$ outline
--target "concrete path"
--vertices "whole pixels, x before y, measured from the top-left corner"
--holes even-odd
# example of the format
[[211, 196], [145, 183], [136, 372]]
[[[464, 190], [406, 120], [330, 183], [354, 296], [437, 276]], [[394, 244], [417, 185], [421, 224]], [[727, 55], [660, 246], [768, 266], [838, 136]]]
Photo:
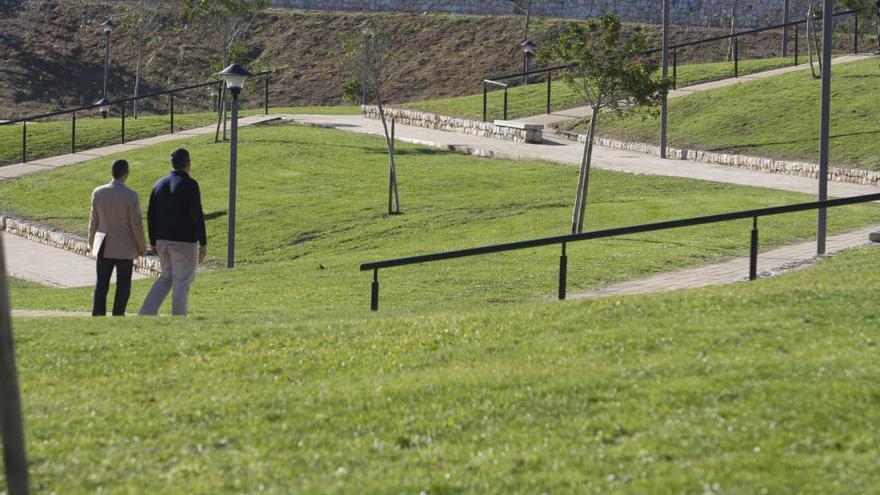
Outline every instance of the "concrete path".
[[[704, 92], [723, 87], [735, 85], [773, 77], [792, 72], [800, 71], [809, 69], [810, 64], [806, 63], [795, 66], [790, 66], [742, 76], [738, 78], [731, 78], [699, 84], [670, 91], [668, 98], [672, 99], [700, 92]], [[545, 114], [525, 117], [516, 120], [523, 122], [551, 126], [567, 121], [589, 117], [592, 111], [591, 107], [577, 107]], [[833, 65], [858, 61], [875, 57], [868, 54], [837, 56], [831, 61]]]
[[12, 318], [44, 318], [48, 317], [51, 318], [74, 317], [80, 318], [81, 317], [90, 317], [91, 313], [84, 312], [48, 311], [30, 310], [12, 310]]
[[[749, 271], [749, 257], [740, 257], [723, 262], [666, 273], [647, 278], [629, 281], [611, 285], [596, 290], [581, 292], [568, 293], [568, 299], [577, 299], [650, 293], [703, 287], [731, 283], [747, 280]], [[771, 276], [792, 269], [812, 263], [816, 260], [816, 244], [814, 240], [781, 247], [759, 254], [758, 261], [759, 277]], [[830, 255], [850, 248], [872, 244], [867, 240], [870, 233], [880, 230], [880, 224], [846, 233], [827, 237], [826, 253]]]
[[[8, 275], [15, 278], [61, 288], [69, 288], [93, 286], [96, 279], [96, 269], [94, 260], [65, 250], [34, 242], [2, 231], [3, 244], [7, 265]], [[135, 271], [132, 278], [136, 280], [148, 277]], [[115, 271], [111, 281], [115, 282]]]
[[[28, 162], [4, 166], [0, 166], [0, 181], [84, 162], [98, 158], [129, 151], [143, 147], [165, 142], [171, 142], [186, 139], [195, 136], [208, 135], [215, 132], [216, 124], [182, 131], [172, 134], [167, 134], [128, 142], [124, 144], [119, 144], [86, 150], [80, 152], [33, 160]], [[279, 119], [273, 115], [258, 115], [241, 118], [238, 124], [242, 127], [259, 124]]]
[[[818, 189], [818, 179], [777, 174], [705, 163], [691, 160], [664, 160], [654, 156], [623, 150], [595, 147], [593, 158], [595, 168], [634, 174], [686, 178], [812, 194], [816, 194]], [[517, 160], [540, 160], [576, 166], [580, 163], [583, 145], [552, 135], [545, 136], [544, 142], [540, 144], [516, 143], [489, 138], [398, 124], [396, 128], [396, 138], [401, 141], [468, 153], [479, 156]], [[302, 124], [368, 134], [383, 135], [383, 130], [380, 122], [357, 115], [281, 115], [285, 119]], [[829, 182], [829, 195], [842, 197], [880, 192], [879, 187], [837, 182]]]

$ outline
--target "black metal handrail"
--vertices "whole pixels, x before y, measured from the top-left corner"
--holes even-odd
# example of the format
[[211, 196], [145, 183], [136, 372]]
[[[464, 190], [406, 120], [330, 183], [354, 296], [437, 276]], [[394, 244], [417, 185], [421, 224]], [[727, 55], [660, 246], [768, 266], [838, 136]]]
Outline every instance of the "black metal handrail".
[[[687, 42], [670, 45], [669, 49], [672, 53], [672, 71], [673, 89], [677, 88], [677, 50], [702, 44], [732, 39], [733, 47], [734, 77], [739, 77], [739, 64], [738, 41], [739, 37], [792, 26], [795, 28], [794, 43], [794, 66], [798, 65], [799, 57], [799, 26], [808, 22], [808, 18], [775, 25]], [[483, 79], [483, 106], [484, 110], [483, 121], [487, 121], [486, 109], [488, 93], [487, 81], [497, 82], [498, 80], [520, 78], [538, 74], [546, 74], [547, 84], [547, 96], [546, 113], [551, 113], [551, 81], [553, 72], [572, 68], [575, 64], [567, 64], [529, 70], [520, 72], [487, 77]], [[859, 9], [851, 9], [835, 13], [834, 17], [854, 15], [853, 53], [858, 54], [858, 38], [859, 28], [858, 19]], [[646, 55], [651, 55], [662, 52], [662, 48], [652, 48], [642, 53]], [[507, 92], [505, 87], [505, 97]]]
[[757, 279], [758, 223], [759, 217], [829, 208], [869, 202], [880, 201], [880, 193], [866, 195], [733, 212], [617, 228], [574, 234], [556, 236], [422, 255], [365, 263], [360, 265], [360, 271], [373, 271], [373, 278], [371, 294], [371, 310], [378, 310], [379, 293], [378, 272], [381, 269], [496, 253], [561, 244], [562, 252], [560, 259], [559, 288], [558, 296], [561, 301], [566, 297], [567, 258], [566, 251], [566, 243], [649, 232], [753, 218], [751, 236], [749, 280]]
[[488, 79], [483, 79], [483, 121], [485, 122], [487, 118], [487, 94], [489, 85], [500, 87], [504, 88], [503, 113], [505, 121], [508, 115], [508, 93], [509, 85], [504, 83]]
[[[103, 107], [110, 107], [118, 105], [121, 107], [121, 142], [125, 144], [125, 121], [126, 117], [125, 104], [130, 102], [159, 96], [170, 95], [169, 122], [169, 132], [174, 134], [174, 95], [180, 92], [209, 86], [222, 84], [222, 80], [189, 85], [151, 93], [130, 97], [109, 101], [99, 104], [91, 104], [71, 109], [62, 110], [41, 114], [22, 117], [0, 122], [0, 126], [22, 123], [22, 164], [27, 162], [27, 123], [38, 120], [69, 114], [71, 115], [71, 153], [76, 153], [76, 113]], [[279, 69], [263, 71], [253, 74], [254, 77], [264, 76], [264, 93], [263, 104], [265, 115], [269, 114], [269, 76]]]

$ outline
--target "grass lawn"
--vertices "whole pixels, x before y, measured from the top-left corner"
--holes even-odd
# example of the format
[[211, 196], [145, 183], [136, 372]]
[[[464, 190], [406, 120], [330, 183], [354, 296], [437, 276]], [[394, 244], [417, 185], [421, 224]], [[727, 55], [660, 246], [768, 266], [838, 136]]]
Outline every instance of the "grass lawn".
[[[772, 78], [718, 89], [672, 100], [669, 104], [669, 142], [671, 146], [778, 158], [818, 161], [819, 101], [821, 81], [812, 79], [808, 70]], [[832, 165], [880, 170], [880, 149], [877, 144], [880, 137], [880, 108], [877, 104], [880, 92], [880, 66], [874, 59], [833, 66], [830, 152]], [[657, 144], [659, 139], [659, 119], [638, 113], [622, 118], [604, 117], [597, 127], [600, 135]]]
[[[866, 249], [844, 254], [793, 274], [752, 283], [667, 294], [392, 317], [308, 320], [295, 296], [261, 317], [239, 314], [236, 308], [266, 296], [250, 293], [244, 279], [229, 276], [227, 309], [187, 319], [17, 319], [15, 325], [32, 479], [37, 493], [302, 493], [347, 494], [721, 493], [826, 494], [872, 493], [880, 483], [880, 398], [876, 299], [880, 291], [880, 250]], [[267, 291], [308, 291], [278, 283]], [[196, 307], [208, 305], [206, 293], [196, 295]]]
[[[227, 146], [199, 136], [187, 141], [207, 212], [211, 271], [200, 273], [193, 291], [190, 319], [16, 319], [14, 324], [34, 489], [40, 493], [481, 493], [864, 493], [877, 486], [880, 409], [875, 303], [880, 286], [880, 250], [857, 250], [783, 277], [705, 290], [580, 302], [546, 303], [555, 292], [558, 250], [542, 249], [390, 270], [383, 273], [381, 313], [368, 312], [369, 275], [356, 272], [362, 261], [566, 232], [577, 169], [570, 166], [476, 158], [400, 143], [397, 151], [404, 215], [384, 216], [387, 163], [381, 138], [292, 125], [269, 125], [242, 129], [239, 172], [238, 263], [234, 271], [220, 268], [225, 227]], [[592, 179], [587, 228], [599, 228], [805, 200], [804, 195], [694, 181], [599, 172]], [[750, 222], [737, 223], [569, 246], [570, 288], [575, 290], [747, 252]], [[0, 183], [1, 209], [74, 232], [85, 231], [90, 189], [105, 180], [112, 157]], [[58, 290], [13, 280], [14, 308], [83, 310], [89, 306], [89, 289]], [[125, 154], [133, 169], [130, 184], [144, 199], [152, 183], [167, 171], [166, 155], [181, 143], [167, 143]], [[764, 246], [810, 236], [816, 216], [809, 214], [761, 220]], [[830, 210], [834, 231], [877, 221], [878, 208], [867, 205]], [[151, 282], [136, 281], [130, 309], [136, 309]]]
[[[537, 162], [515, 162], [478, 158], [400, 143], [399, 171], [403, 216], [384, 216], [387, 161], [382, 138], [299, 126], [275, 125], [245, 128], [241, 133], [236, 270], [220, 269], [226, 252], [228, 145], [210, 143], [210, 137], [195, 137], [186, 142], [193, 156], [194, 175], [201, 183], [206, 211], [212, 271], [200, 275], [193, 294], [195, 315], [287, 313], [292, 307], [298, 317], [361, 317], [368, 305], [370, 274], [356, 271], [361, 262], [567, 233], [577, 168]], [[382, 271], [382, 311], [396, 315], [544, 299], [556, 293], [559, 248], [545, 248]], [[810, 200], [806, 195], [712, 183], [596, 171], [592, 177], [586, 229], [597, 229]], [[747, 253], [751, 226], [749, 221], [569, 245], [569, 288], [573, 291]], [[0, 209], [75, 233], [85, 234], [91, 188], [106, 181], [112, 157], [0, 183]], [[133, 169], [130, 184], [145, 202], [152, 184], [168, 170], [167, 155], [182, 143], [174, 142], [125, 153]], [[89, 289], [53, 290], [21, 285], [15, 293], [15, 307], [31, 309], [83, 309], [89, 306]], [[761, 220], [763, 247], [810, 237], [814, 232], [815, 213], [807, 213]], [[879, 208], [871, 205], [831, 210], [831, 227], [837, 231], [877, 222]], [[150, 281], [135, 282], [133, 301], [141, 301]]]
[[[72, 125], [70, 115], [63, 120], [27, 122], [27, 160], [33, 160], [61, 154], [70, 153]], [[121, 138], [121, 119], [116, 111], [108, 119], [86, 118], [78, 114], [76, 134], [76, 146], [78, 151], [118, 143]], [[143, 115], [137, 119], [132, 119], [129, 115], [126, 119], [126, 141], [168, 133], [170, 128], [169, 115]], [[22, 125], [0, 125], [0, 165], [21, 162]], [[216, 123], [216, 114], [209, 112], [204, 113], [175, 113], [175, 129], [179, 131]], [[361, 108], [353, 106], [341, 106], [339, 107], [293, 107], [269, 108], [274, 113], [292, 113], [345, 114], [359, 113]], [[263, 109], [242, 110], [241, 116], [261, 114]]]
[[[482, 119], [482, 94], [409, 103], [400, 107], [421, 110], [446, 115], [465, 117], [478, 120]], [[508, 118], [517, 118], [546, 112], [546, 82], [510, 88], [508, 99]], [[734, 65], [731, 61], [714, 63], [679, 65], [677, 74], [679, 88], [704, 82], [733, 77]], [[551, 83], [551, 110], [556, 111], [584, 105], [583, 101], [562, 80], [556, 80]], [[750, 74], [786, 66], [793, 64], [793, 58], [784, 58], [758, 59], [740, 61], [740, 74]], [[487, 101], [487, 117], [491, 120], [503, 118], [503, 91], [490, 88], [491, 91]], [[670, 78], [673, 70], [670, 65]]]

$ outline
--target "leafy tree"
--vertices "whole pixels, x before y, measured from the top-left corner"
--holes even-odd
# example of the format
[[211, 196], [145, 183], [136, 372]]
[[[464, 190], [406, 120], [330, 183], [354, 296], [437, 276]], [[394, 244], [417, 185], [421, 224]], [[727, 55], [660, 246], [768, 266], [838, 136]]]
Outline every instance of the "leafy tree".
[[400, 214], [400, 204], [395, 162], [394, 141], [389, 129], [384, 107], [387, 86], [396, 76], [395, 68], [401, 65], [397, 63], [400, 56], [395, 52], [391, 34], [391, 25], [387, 17], [369, 19], [359, 26], [358, 30], [342, 36], [341, 40], [344, 68], [351, 76], [353, 80], [362, 81], [366, 88], [367, 93], [377, 105], [386, 140], [390, 160], [388, 200], [388, 214]]
[[539, 60], [571, 66], [561, 72], [562, 79], [592, 108], [592, 112], [580, 167], [579, 181], [572, 218], [571, 233], [582, 232], [596, 126], [601, 112], [610, 111], [620, 114], [639, 107], [656, 109], [663, 101], [672, 84], [671, 79], [658, 76], [656, 64], [648, 62], [644, 55], [647, 45], [646, 36], [640, 30], [627, 38], [622, 37], [620, 19], [614, 15], [607, 15], [580, 23], [572, 23], [556, 44], [546, 45], [539, 51]]

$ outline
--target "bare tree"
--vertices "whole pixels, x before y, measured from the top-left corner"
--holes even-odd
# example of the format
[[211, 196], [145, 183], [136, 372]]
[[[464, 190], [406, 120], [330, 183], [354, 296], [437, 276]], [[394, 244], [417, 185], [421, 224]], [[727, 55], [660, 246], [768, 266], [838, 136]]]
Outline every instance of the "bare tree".
[[[160, 39], [158, 35], [164, 28], [160, 21], [162, 12], [168, 8], [168, 2], [161, 0], [136, 0], [128, 3], [127, 15], [123, 18], [123, 24], [134, 32], [136, 47], [135, 79], [132, 97], [139, 96], [144, 73], [144, 52], [147, 47]], [[135, 99], [132, 103], [132, 116], [137, 119], [139, 115], [139, 100]]]
[[344, 69], [354, 77], [365, 82], [365, 94], [372, 96], [377, 105], [386, 140], [390, 163], [389, 168], [388, 214], [400, 214], [399, 190], [397, 181], [394, 145], [394, 140], [387, 121], [385, 110], [386, 89], [395, 76], [395, 69], [398, 56], [395, 52], [390, 33], [390, 22], [386, 16], [376, 19], [370, 19], [361, 24], [358, 30], [342, 37], [343, 59]]
[[[218, 38], [219, 54], [219, 69], [226, 67], [231, 61], [233, 51], [236, 45], [246, 34], [252, 26], [257, 13], [270, 5], [269, 0], [184, 0], [184, 5], [189, 19], [200, 22], [206, 27], [208, 31]], [[220, 108], [215, 136], [215, 142], [220, 140], [220, 127], [223, 123], [223, 139], [226, 140], [226, 111], [228, 106], [226, 86], [221, 85]]]

